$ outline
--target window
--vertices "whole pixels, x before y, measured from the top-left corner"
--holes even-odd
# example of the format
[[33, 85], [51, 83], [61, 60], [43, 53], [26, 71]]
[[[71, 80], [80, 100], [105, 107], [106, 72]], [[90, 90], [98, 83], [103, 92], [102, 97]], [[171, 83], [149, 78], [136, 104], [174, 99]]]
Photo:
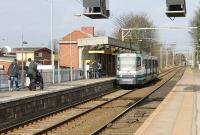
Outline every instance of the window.
[[0, 65], [0, 70], [4, 70], [4, 65]]
[[137, 57], [137, 67], [140, 67], [141, 65], [141, 58], [139, 57]]
[[120, 64], [119, 69], [122, 70], [131, 70], [135, 69], [136, 65], [136, 62], [135, 57], [128, 57], [124, 56], [126, 57], [118, 57], [119, 59], [119, 66]]
[[149, 68], [149, 64], [147, 59], [145, 59], [145, 69], [148, 69]]
[[38, 57], [43, 57], [42, 54], [42, 52], [39, 52], [38, 55]]
[[155, 67], [154, 66], [154, 60], [151, 60], [151, 68]]
[[148, 68], [151, 68], [151, 60], [149, 58], [148, 63]]
[[136, 70], [140, 70], [141, 68], [141, 57], [137, 57], [136, 62]]
[[155, 60], [155, 66], [158, 67], [158, 62], [159, 61]]

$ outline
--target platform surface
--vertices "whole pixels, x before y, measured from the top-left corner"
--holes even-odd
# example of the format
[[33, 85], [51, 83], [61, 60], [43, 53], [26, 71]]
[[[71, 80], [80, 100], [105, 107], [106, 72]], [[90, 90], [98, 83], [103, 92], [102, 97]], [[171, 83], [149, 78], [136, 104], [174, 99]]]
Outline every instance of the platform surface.
[[137, 131], [134, 135], [200, 135], [200, 73], [199, 71], [188, 68], [185, 72], [183, 76], [173, 89], [164, 100], [158, 107], [143, 124]]
[[51, 93], [63, 90], [71, 89], [73, 88], [85, 86], [91, 84], [93, 84], [101, 82], [113, 80], [115, 78], [110, 77], [108, 78], [91, 79], [87, 79], [69, 82], [57, 84], [49, 86], [47, 86], [42, 90], [31, 91], [26, 88], [27, 89], [22, 89], [18, 91], [14, 91], [10, 92], [11, 91], [5, 90], [0, 92], [0, 104], [3, 103], [13, 101], [30, 97], [38, 96], [39, 95]]

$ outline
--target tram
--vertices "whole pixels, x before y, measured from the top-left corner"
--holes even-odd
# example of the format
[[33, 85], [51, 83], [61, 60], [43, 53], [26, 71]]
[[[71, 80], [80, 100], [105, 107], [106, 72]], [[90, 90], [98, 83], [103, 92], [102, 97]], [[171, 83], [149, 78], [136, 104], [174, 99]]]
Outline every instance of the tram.
[[142, 53], [122, 53], [117, 55], [116, 79], [118, 84], [121, 85], [131, 85], [144, 84], [148, 82], [157, 78], [158, 74], [158, 58], [154, 56], [150, 56]]

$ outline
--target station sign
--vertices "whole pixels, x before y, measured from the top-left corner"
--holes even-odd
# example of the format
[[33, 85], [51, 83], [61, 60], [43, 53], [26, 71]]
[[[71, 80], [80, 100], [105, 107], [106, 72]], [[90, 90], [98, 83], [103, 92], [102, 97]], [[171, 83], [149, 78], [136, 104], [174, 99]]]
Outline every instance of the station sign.
[[98, 53], [102, 54], [106, 52], [103, 50], [91, 50], [93, 51], [88, 51], [89, 54], [94, 54]]

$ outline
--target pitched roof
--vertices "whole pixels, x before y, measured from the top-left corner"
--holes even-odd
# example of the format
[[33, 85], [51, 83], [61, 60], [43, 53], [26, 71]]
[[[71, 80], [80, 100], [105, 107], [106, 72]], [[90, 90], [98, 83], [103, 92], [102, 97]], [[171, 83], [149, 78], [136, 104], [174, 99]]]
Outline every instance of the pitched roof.
[[88, 38], [93, 36], [80, 30], [76, 30], [64, 36], [61, 40], [62, 41], [71, 41], [69, 40], [73, 41], [77, 41], [77, 39], [84, 38]]

